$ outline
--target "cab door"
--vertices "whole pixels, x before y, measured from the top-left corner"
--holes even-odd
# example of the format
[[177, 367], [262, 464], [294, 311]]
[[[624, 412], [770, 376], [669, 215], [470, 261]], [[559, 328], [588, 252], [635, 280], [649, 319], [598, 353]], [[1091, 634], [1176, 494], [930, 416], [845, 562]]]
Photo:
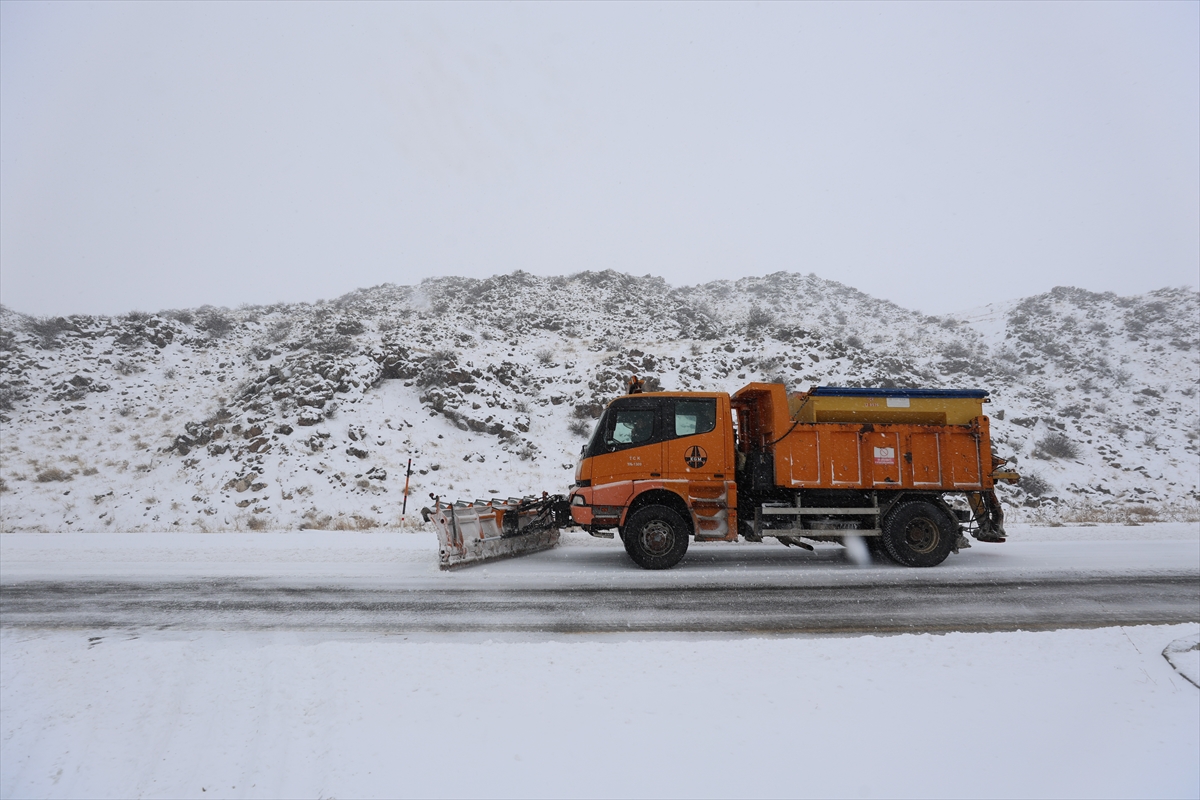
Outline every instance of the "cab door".
[[678, 482], [680, 492], [686, 491], [686, 501], [691, 511], [697, 540], [736, 538], [736, 525], [729, 510], [736, 507], [736, 489], [735, 476], [728, 472], [727, 460], [732, 446], [730, 423], [718, 418], [720, 405], [717, 397], [689, 397], [672, 398], [664, 407], [665, 427], [667, 435], [664, 451], [665, 479]]
[[663, 399], [650, 397], [626, 397], [614, 401], [606, 411], [589, 446], [587, 455], [591, 457], [591, 480], [593, 487], [619, 482], [661, 478], [663, 471], [663, 441], [665, 437], [664, 422], [661, 410]]
[[665, 470], [667, 479], [707, 480], [723, 479], [726, 461], [726, 426], [717, 424], [718, 401], [716, 397], [673, 398], [664, 405], [666, 434]]

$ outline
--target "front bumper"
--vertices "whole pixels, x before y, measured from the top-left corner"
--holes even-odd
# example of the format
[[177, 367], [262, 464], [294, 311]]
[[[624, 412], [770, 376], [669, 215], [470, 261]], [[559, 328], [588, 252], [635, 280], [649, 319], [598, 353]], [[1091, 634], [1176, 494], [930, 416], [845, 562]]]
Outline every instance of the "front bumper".
[[588, 529], [595, 528], [599, 529], [616, 527], [620, 525], [625, 508], [620, 505], [593, 505], [594, 491], [592, 487], [577, 487], [572, 490], [569, 496], [569, 505], [572, 518], [576, 524]]

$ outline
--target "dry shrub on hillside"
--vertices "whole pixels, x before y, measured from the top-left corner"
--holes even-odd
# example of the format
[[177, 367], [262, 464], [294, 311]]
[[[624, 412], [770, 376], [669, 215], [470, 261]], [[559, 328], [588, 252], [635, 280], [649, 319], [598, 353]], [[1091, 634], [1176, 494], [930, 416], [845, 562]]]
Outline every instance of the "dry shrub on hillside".
[[308, 346], [315, 351], [323, 355], [337, 355], [349, 352], [354, 349], [354, 342], [349, 336], [325, 333], [322, 337], [312, 340]]
[[457, 353], [449, 349], [439, 349], [426, 358], [416, 379], [417, 385], [423, 387], [444, 387], [450, 384], [451, 375], [458, 371]]
[[283, 342], [290, 334], [293, 327], [293, 321], [285, 318], [273, 322], [267, 332], [267, 336], [270, 341], [274, 343]]
[[1077, 458], [1079, 454], [1078, 445], [1064, 434], [1060, 433], [1051, 433], [1036, 443], [1034, 453], [1035, 457], [1046, 459], [1053, 459], [1057, 458], [1072, 459]]
[[361, 321], [353, 318], [346, 318], [339, 321], [335, 324], [335, 331], [339, 334], [349, 336], [357, 335], [363, 333], [365, 328]]
[[[575, 418], [579, 420], [592, 420], [599, 419], [604, 409], [604, 405], [598, 402], [584, 402], [575, 405], [572, 412]], [[590, 425], [591, 423], [584, 423]]]
[[307, 530], [311, 529], [322, 530], [329, 530], [333, 519], [331, 515], [320, 513], [314, 509], [305, 513], [303, 520], [299, 526], [299, 530]]
[[1200, 502], [1191, 501], [1175, 502], [1167, 504], [1125, 504], [1118, 501], [1110, 501], [1106, 504], [1097, 504], [1086, 502], [1076, 505], [1056, 504], [1033, 508], [1014, 509], [1014, 521], [1056, 527], [1066, 525], [1090, 526], [1097, 525], [1123, 525], [1136, 526], [1155, 523], [1200, 523]]
[[43, 483], [61, 481], [67, 481], [72, 480], [71, 474], [57, 467], [50, 467], [39, 472], [36, 477], [36, 480]]
[[336, 517], [313, 509], [306, 513], [299, 527], [302, 530], [324, 530], [345, 531], [368, 530], [379, 526], [375, 520], [356, 514], [346, 516], [340, 514]]
[[200, 330], [204, 331], [214, 338], [222, 338], [234, 328], [235, 323], [227, 314], [222, 311], [214, 309], [204, 309], [202, 316], [196, 321], [196, 327]]
[[1041, 497], [1052, 491], [1053, 487], [1044, 479], [1036, 473], [1023, 471], [1020, 478], [1019, 485], [1022, 488], [1030, 495], [1034, 497]]
[[32, 319], [27, 322], [27, 329], [39, 338], [41, 349], [55, 349], [62, 346], [58, 339], [59, 334], [68, 331], [74, 330], [74, 327], [70, 321], [62, 317], [45, 317]]
[[1161, 521], [1160, 511], [1150, 507], [1140, 506], [1127, 506], [1114, 508], [1098, 507], [1090, 506], [1066, 510], [1059, 515], [1060, 521], [1066, 524], [1117, 524], [1136, 525]]
[[13, 387], [6, 385], [0, 385], [0, 411], [9, 411], [13, 410], [14, 404], [17, 401], [24, 398], [23, 394]]
[[768, 326], [774, 322], [774, 316], [770, 311], [756, 305], [751, 307], [746, 320], [746, 330], [748, 335], [753, 335], [761, 333]]

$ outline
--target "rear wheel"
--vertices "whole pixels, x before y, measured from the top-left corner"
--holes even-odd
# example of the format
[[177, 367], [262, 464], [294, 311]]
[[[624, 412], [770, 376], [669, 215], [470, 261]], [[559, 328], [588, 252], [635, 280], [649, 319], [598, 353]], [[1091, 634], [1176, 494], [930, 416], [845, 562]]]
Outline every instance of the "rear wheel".
[[883, 541], [883, 536], [876, 535], [864, 537], [869, 552], [873, 558], [880, 559], [892, 559]]
[[883, 544], [890, 556], [898, 563], [914, 567], [931, 567], [942, 563], [952, 550], [958, 534], [957, 527], [942, 509], [931, 503], [923, 501], [910, 501], [900, 505], [889, 514], [883, 526]]
[[686, 553], [690, 541], [687, 526], [678, 513], [667, 507], [652, 505], [643, 508], [631, 514], [622, 531], [622, 536], [626, 550], [634, 562], [646, 569], [668, 569], [678, 563]]

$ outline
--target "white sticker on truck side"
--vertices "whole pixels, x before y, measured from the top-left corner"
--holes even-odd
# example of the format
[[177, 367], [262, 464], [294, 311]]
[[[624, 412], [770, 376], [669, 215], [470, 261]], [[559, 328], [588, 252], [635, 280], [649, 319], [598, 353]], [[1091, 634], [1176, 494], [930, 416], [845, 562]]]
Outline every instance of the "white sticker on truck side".
[[895, 449], [890, 447], [874, 447], [874, 463], [882, 465], [895, 465]]
[[889, 397], [886, 402], [887, 407], [904, 408], [910, 408], [910, 398], [904, 397]]

